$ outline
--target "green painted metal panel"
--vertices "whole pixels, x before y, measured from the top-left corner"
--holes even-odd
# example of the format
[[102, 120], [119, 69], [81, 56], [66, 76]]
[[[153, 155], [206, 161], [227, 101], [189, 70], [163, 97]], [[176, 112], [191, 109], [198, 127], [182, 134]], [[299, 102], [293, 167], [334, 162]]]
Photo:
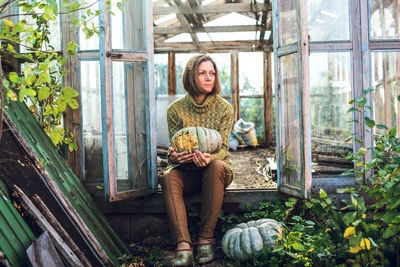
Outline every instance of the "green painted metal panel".
[[20, 214], [12, 204], [7, 193], [6, 187], [0, 177], [0, 249], [5, 255], [12, 266], [29, 266], [29, 261], [25, 251], [31, 244], [35, 237], [33, 233], [28, 226]]
[[54, 146], [52, 142], [43, 130], [27, 107], [23, 103], [11, 101], [6, 110], [8, 116], [16, 126], [22, 136], [27, 142], [38, 158], [42, 161], [45, 168], [49, 175], [57, 184], [63, 193], [69, 200], [86, 224], [112, 261], [117, 265], [119, 256], [123, 254], [129, 254], [129, 250], [124, 243], [111, 227], [107, 221], [104, 215], [98, 208], [77, 177], [61, 155]]

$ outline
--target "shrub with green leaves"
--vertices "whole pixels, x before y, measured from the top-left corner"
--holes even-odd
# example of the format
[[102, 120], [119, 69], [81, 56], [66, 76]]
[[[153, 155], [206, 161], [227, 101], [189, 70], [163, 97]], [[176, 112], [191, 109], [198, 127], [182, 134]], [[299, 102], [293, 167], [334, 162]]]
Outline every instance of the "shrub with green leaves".
[[[93, 18], [98, 16], [103, 12], [109, 12], [111, 2], [108, 1], [104, 10], [92, 10], [89, 4], [82, 1], [63, 1], [61, 8], [56, 0], [21, 0], [17, 1], [5, 0], [0, 2], [0, 97], [0, 111], [11, 101], [20, 101], [26, 103], [43, 128], [57, 147], [65, 143], [71, 151], [77, 149], [73, 134], [68, 130], [64, 130], [61, 124], [63, 115], [67, 108], [75, 109], [79, 106], [76, 98], [78, 94], [76, 90], [63, 84], [63, 77], [69, 73], [63, 68], [67, 60], [64, 56], [76, 55], [78, 47], [76, 40], [72, 40], [67, 46], [57, 50], [51, 44], [52, 33], [49, 26], [58, 21], [60, 13], [64, 15], [65, 23], [69, 23], [70, 29], [76, 32], [80, 29], [89, 37], [99, 32], [97, 28], [93, 23], [89, 23]], [[18, 10], [19, 13], [3, 12], [7, 10]], [[85, 10], [84, 14], [77, 15], [79, 10]], [[2, 118], [0, 112], [0, 128]]]

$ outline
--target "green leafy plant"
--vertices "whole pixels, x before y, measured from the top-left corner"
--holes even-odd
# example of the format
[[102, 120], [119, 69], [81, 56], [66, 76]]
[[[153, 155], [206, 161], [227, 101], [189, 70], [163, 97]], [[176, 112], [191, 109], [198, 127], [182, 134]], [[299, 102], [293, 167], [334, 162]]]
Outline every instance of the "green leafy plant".
[[[1, 2], [0, 11], [0, 53], [0, 87], [1, 103], [0, 125], [2, 125], [3, 110], [10, 101], [20, 101], [26, 103], [57, 148], [66, 143], [71, 151], [78, 149], [73, 134], [62, 127], [62, 117], [67, 108], [75, 109], [79, 106], [76, 98], [78, 94], [76, 90], [67, 86], [63, 86], [63, 77], [69, 73], [64, 67], [67, 56], [76, 55], [78, 47], [75, 40], [71, 41], [67, 46], [58, 51], [51, 45], [51, 34], [50, 25], [56, 23], [62, 13], [66, 17], [72, 31], [82, 30], [88, 38], [95, 34], [99, 33], [97, 26], [89, 22], [104, 12], [109, 12], [111, 2], [107, 2], [105, 10], [91, 10], [91, 5], [83, 2], [65, 1], [60, 9], [56, 0], [22, 0], [16, 1], [6, 0]], [[15, 10], [19, 9], [19, 13], [5, 13], [4, 10]], [[14, 20], [19, 16], [19, 21]], [[77, 15], [78, 11], [84, 11]]]
[[[365, 91], [365, 97], [352, 101], [357, 105], [351, 110], [359, 113], [364, 119], [366, 125], [370, 128], [368, 132], [373, 133], [373, 129], [382, 129], [386, 131], [382, 134], [377, 134], [375, 140], [374, 146], [370, 148], [361, 147], [358, 152], [352, 153], [347, 157], [355, 163], [356, 168], [352, 169], [348, 173], [354, 175], [361, 186], [345, 190], [351, 195], [351, 199], [345, 201], [346, 205], [343, 209], [346, 213], [343, 218], [347, 227], [343, 235], [348, 241], [349, 252], [355, 255], [354, 263], [362, 266], [371, 265], [379, 265], [384, 266], [394, 264], [399, 265], [400, 239], [400, 177], [399, 173], [400, 161], [400, 141], [397, 137], [397, 132], [395, 128], [389, 130], [385, 125], [378, 124], [366, 115], [370, 113], [371, 108], [366, 105], [366, 95], [374, 90], [370, 89]], [[371, 159], [367, 161], [366, 158], [367, 153], [371, 153]], [[359, 139], [359, 144], [364, 144]], [[367, 200], [370, 205], [365, 205]]]

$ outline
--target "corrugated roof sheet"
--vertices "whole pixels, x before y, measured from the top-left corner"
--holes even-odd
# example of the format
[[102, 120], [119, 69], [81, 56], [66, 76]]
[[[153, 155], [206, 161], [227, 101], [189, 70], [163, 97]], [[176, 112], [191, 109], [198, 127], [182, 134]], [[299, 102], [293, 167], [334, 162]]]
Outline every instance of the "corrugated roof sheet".
[[119, 237], [110, 226], [102, 212], [98, 209], [90, 195], [86, 191], [78, 178], [73, 172], [65, 160], [59, 153], [27, 107], [22, 103], [12, 101], [8, 106], [6, 113], [19, 130], [22, 136], [28, 143], [39, 159], [42, 159], [45, 168], [49, 175], [57, 184], [63, 193], [72, 204], [80, 216], [103, 248], [107, 254], [116, 265], [118, 264], [118, 257], [124, 254], [129, 254], [129, 250]]
[[10, 264], [15, 267], [22, 266], [29, 266], [29, 261], [25, 250], [30, 246], [35, 237], [33, 233], [28, 226], [20, 214], [13, 205], [7, 193], [6, 187], [0, 176], [0, 249], [5, 255]]

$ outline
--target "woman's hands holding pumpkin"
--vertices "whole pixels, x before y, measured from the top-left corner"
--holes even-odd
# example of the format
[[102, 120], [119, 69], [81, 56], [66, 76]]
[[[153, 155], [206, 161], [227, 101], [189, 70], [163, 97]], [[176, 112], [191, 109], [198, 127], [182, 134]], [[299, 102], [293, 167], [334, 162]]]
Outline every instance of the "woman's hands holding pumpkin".
[[198, 167], [204, 167], [208, 165], [210, 161], [211, 155], [208, 153], [203, 153], [198, 150], [195, 150], [194, 154], [193, 152], [193, 160], [194, 164]]
[[181, 164], [188, 163], [193, 161], [193, 157], [194, 153], [190, 154], [186, 151], [178, 153], [175, 150], [173, 147], [169, 147], [170, 154], [169, 155], [169, 161], [175, 164]]

